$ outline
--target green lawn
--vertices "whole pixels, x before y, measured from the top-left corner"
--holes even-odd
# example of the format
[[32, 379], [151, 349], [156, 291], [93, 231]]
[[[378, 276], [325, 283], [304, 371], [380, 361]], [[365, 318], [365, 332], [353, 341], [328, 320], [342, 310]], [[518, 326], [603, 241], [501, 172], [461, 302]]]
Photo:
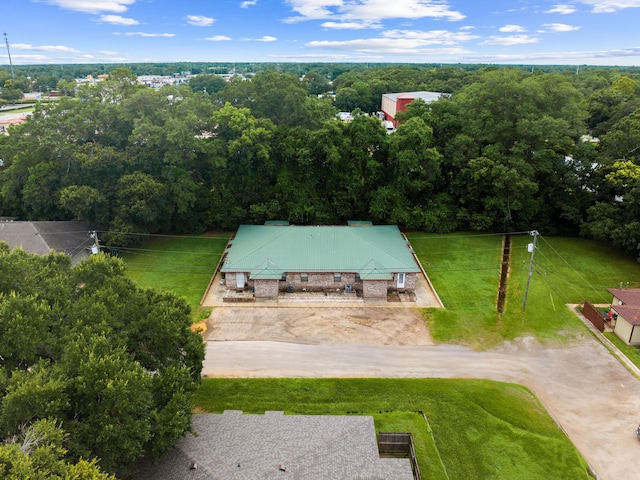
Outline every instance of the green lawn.
[[640, 368], [640, 350], [634, 346], [628, 345], [619, 338], [615, 333], [611, 332], [606, 332], [602, 334], [614, 344], [616, 348], [628, 358], [636, 367]]
[[588, 479], [587, 466], [577, 450], [549, 416], [544, 408], [528, 389], [518, 385], [482, 380], [433, 379], [205, 379], [194, 400], [198, 410], [206, 412], [220, 412], [231, 409], [242, 410], [246, 413], [262, 413], [267, 410], [283, 411], [288, 414], [347, 415], [373, 415], [377, 431], [412, 432], [422, 475], [425, 480], [470, 479], [516, 480], [521, 479]]
[[407, 235], [446, 308], [424, 311], [434, 339], [439, 342], [464, 344], [477, 349], [488, 348], [523, 335], [532, 335], [542, 341], [569, 342], [583, 326], [564, 305], [568, 303], [580, 303], [586, 299], [596, 303], [607, 303], [611, 299], [605, 288], [617, 287], [620, 281], [631, 281], [630, 286], [636, 286], [633, 280], [640, 279], [640, 265], [634, 259], [598, 242], [574, 238], [539, 238], [535, 255], [534, 271], [530, 284], [525, 313], [522, 309], [531, 255], [527, 250], [527, 244], [533, 240], [529, 235], [514, 236], [505, 314], [498, 315], [496, 307], [502, 248], [502, 236], [461, 234], [437, 235], [416, 233]]
[[211, 234], [199, 236], [190, 236], [154, 237], [144, 242], [139, 248], [128, 248], [121, 254], [127, 266], [127, 276], [142, 288], [152, 288], [160, 290], [170, 291], [186, 299], [194, 312], [198, 309], [202, 297], [229, 238], [229, 234]]
[[27, 107], [12, 109], [0, 112], [0, 117], [16, 114], [33, 112], [34, 110], [34, 106], [29, 106]]
[[[274, 379], [205, 379], [196, 397], [196, 403], [203, 412], [238, 408], [252, 414], [274, 409], [301, 414], [373, 414], [378, 429], [385, 431], [411, 431], [414, 435], [420, 465], [425, 479], [484, 478], [500, 479], [587, 478], [584, 461], [529, 391], [520, 386], [486, 381], [425, 379], [419, 380], [355, 379], [328, 380]], [[521, 311], [531, 254], [527, 252], [530, 235], [514, 236], [505, 314], [497, 315], [496, 302], [500, 268], [502, 236], [492, 235], [432, 235], [416, 233], [407, 235], [446, 307], [424, 311], [434, 340], [444, 343], [461, 343], [477, 349], [487, 348], [523, 335], [532, 335], [542, 341], [568, 342], [584, 327], [564, 305], [589, 300], [596, 303], [610, 302], [606, 289], [628, 281], [633, 288], [640, 277], [640, 266], [635, 260], [597, 242], [572, 238], [539, 238], [525, 313]], [[220, 234], [200, 237], [157, 237], [124, 254], [129, 277], [141, 286], [170, 290], [186, 298], [190, 305], [196, 309], [229, 237]]]

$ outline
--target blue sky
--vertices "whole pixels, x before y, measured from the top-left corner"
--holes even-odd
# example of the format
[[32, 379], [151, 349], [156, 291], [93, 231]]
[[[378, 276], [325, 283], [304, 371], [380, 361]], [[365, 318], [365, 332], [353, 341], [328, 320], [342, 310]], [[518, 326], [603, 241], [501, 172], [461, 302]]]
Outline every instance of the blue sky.
[[[640, 0], [578, 0], [563, 2], [539, 0], [486, 1], [476, 0], [100, 0], [3, 0], [0, 10], [0, 28], [7, 33], [13, 65], [44, 63], [111, 63], [196, 61], [203, 62], [306, 62], [512, 63], [517, 64], [640, 65]], [[6, 46], [3, 39], [0, 64], [9, 65]]]

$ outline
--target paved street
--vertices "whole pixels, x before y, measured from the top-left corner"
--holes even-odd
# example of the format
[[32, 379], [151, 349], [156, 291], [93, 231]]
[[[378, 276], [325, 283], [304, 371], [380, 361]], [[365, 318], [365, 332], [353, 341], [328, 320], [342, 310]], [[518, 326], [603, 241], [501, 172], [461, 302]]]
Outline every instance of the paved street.
[[566, 347], [544, 348], [534, 340], [527, 338], [488, 352], [476, 352], [456, 345], [416, 346], [334, 344], [310, 345], [271, 341], [238, 341], [208, 342], [203, 374], [219, 377], [371, 377], [484, 378], [526, 385], [537, 395], [601, 478], [605, 480], [639, 479], [637, 460], [640, 449], [640, 442], [635, 435], [635, 428], [640, 421], [640, 382], [596, 340], [585, 334], [583, 338]]

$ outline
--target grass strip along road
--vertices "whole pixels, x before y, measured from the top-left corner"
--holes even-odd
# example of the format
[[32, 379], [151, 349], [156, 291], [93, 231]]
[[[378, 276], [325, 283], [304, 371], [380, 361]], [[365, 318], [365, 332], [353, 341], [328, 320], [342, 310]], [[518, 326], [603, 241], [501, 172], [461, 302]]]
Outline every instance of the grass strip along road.
[[412, 432], [422, 477], [429, 480], [449, 479], [573, 479], [588, 478], [587, 465], [572, 444], [549, 416], [543, 406], [529, 390], [519, 385], [482, 380], [436, 379], [205, 379], [194, 400], [200, 411], [213, 412], [235, 409], [250, 413], [262, 413], [267, 410], [283, 411], [288, 414], [331, 415], [372, 415], [378, 431]]

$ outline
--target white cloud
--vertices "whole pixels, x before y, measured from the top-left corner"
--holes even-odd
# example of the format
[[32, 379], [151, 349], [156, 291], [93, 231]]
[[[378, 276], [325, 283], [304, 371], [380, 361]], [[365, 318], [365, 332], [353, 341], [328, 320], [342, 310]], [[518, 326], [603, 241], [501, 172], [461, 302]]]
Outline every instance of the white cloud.
[[536, 37], [532, 37], [528, 35], [514, 35], [510, 36], [503, 36], [505, 37], [493, 36], [489, 37], [488, 39], [480, 43], [480, 45], [494, 45], [509, 46], [527, 44], [537, 43], [540, 39]]
[[421, 46], [428, 45], [456, 45], [462, 42], [473, 40], [479, 38], [479, 37], [466, 32], [452, 32], [444, 30], [422, 31], [398, 30], [391, 30], [383, 32], [382, 36], [386, 38], [404, 39], [419, 41]]
[[502, 32], [507, 33], [511, 33], [524, 32], [525, 30], [522, 26], [509, 24], [499, 28], [499, 31]]
[[[606, 59], [614, 58], [635, 57], [640, 55], [640, 47], [630, 49], [599, 51], [564, 51], [542, 52], [522, 54], [474, 55], [466, 57], [466, 61], [470, 62], [485, 63], [525, 63], [548, 64], [552, 63], [559, 64], [572, 64], [585, 63], [609, 65], [612, 63]], [[598, 59], [602, 59], [602, 62], [597, 62]]]
[[288, 22], [292, 22], [304, 20], [323, 19], [327, 19], [332, 17], [333, 13], [330, 7], [339, 7], [343, 4], [342, 0], [289, 0], [288, 2], [294, 11], [301, 15], [297, 17], [291, 17], [284, 21]]
[[64, 52], [75, 53], [79, 52], [78, 50], [70, 47], [62, 46], [35, 46], [28, 44], [20, 43], [11, 44], [11, 50], [30, 50], [34, 51], [55, 52]]
[[44, 0], [45, 2], [59, 7], [64, 9], [81, 12], [96, 14], [102, 12], [111, 12], [120, 13], [126, 11], [128, 7], [127, 6], [135, 3], [135, 0]]
[[102, 50], [97, 53], [100, 53], [102, 55], [116, 55], [119, 53], [115, 51]]
[[622, 9], [631, 8], [640, 8], [640, 0], [577, 0], [581, 3], [592, 6], [592, 13], [612, 13]]
[[362, 22], [378, 22], [385, 19], [405, 18], [409, 19], [434, 18], [452, 21], [458, 21], [466, 18], [463, 14], [450, 8], [446, 1], [436, 0], [395, 0], [391, 3], [387, 0], [355, 0], [351, 1], [335, 0], [287, 0], [291, 7], [299, 15], [287, 18], [285, 22], [292, 23], [307, 20], [320, 20], [324, 19], [347, 22], [351, 21]]
[[[390, 30], [382, 33], [380, 37], [359, 39], [344, 41], [312, 41], [305, 45], [310, 48], [341, 50], [347, 50], [360, 53], [425, 55], [429, 54], [444, 55], [460, 55], [468, 51], [457, 45], [462, 42], [479, 38], [467, 32], [451, 32], [443, 30], [426, 31], [408, 30]], [[435, 49], [426, 47], [437, 46], [447, 47]]]
[[253, 6], [257, 4], [257, 0], [244, 0], [240, 5], [240, 7], [245, 9], [251, 6]]
[[277, 40], [277, 38], [272, 36], [268, 36], [266, 35], [260, 38], [254, 40], [256, 41], [263, 42], [273, 42]]
[[231, 38], [227, 36], [223, 35], [217, 35], [213, 36], [205, 38], [205, 40], [212, 41], [227, 41], [231, 40]]
[[[50, 58], [44, 55], [30, 55], [12, 54], [12, 59], [14, 62], [18, 62], [26, 64], [32, 64], [47, 63], [51, 61]], [[8, 56], [4, 56], [7, 60], [8, 63]]]
[[378, 23], [362, 22], [353, 21], [349, 22], [337, 22], [329, 21], [321, 24], [322, 28], [333, 29], [347, 29], [351, 30], [368, 29], [375, 29], [382, 28], [382, 25]]
[[140, 23], [136, 20], [131, 18], [127, 18], [117, 15], [101, 15], [98, 20], [101, 23], [107, 23], [117, 25], [130, 26], [137, 25]]
[[176, 34], [168, 33], [156, 33], [134, 32], [114, 32], [113, 35], [127, 36], [156, 37], [162, 37], [167, 38], [176, 36], [174, 35]]
[[194, 26], [204, 27], [212, 25], [215, 21], [215, 19], [210, 17], [195, 15], [187, 15], [187, 23]]
[[550, 24], [546, 24], [542, 25], [548, 30], [546, 31], [557, 32], [566, 32], [578, 30], [582, 27], [558, 23], [552, 23]]
[[271, 54], [268, 58], [277, 58], [283, 60], [291, 60], [295, 61], [299, 59], [304, 59], [308, 60], [310, 59], [339, 60], [344, 61], [349, 58], [348, 54], [294, 54], [296, 55], [288, 54], [281, 54], [277, 55]]
[[369, 38], [371, 39], [359, 39], [344, 41], [311, 41], [306, 44], [307, 47], [312, 48], [342, 50], [371, 54], [387, 54], [420, 55], [460, 55], [468, 52], [467, 50], [457, 47], [434, 49], [420, 48], [423, 44], [421, 41], [412, 39]]
[[547, 13], [555, 13], [563, 15], [574, 13], [577, 9], [572, 5], [560, 4], [556, 5], [555, 5], [550, 9], [544, 12]]

